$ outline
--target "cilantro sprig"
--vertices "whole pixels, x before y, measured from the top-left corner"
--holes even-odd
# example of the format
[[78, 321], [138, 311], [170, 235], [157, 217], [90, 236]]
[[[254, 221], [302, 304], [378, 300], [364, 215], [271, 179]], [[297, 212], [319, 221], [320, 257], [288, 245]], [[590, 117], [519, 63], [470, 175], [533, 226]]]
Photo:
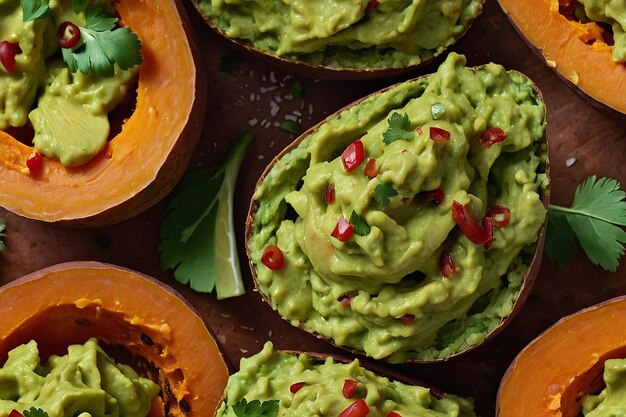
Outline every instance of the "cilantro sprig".
[[188, 170], [176, 189], [175, 194], [169, 205], [169, 212], [160, 228], [161, 242], [159, 246], [161, 265], [164, 270], [173, 269], [175, 279], [184, 284], [189, 284], [192, 289], [199, 292], [211, 292], [215, 289], [218, 300], [243, 294], [244, 290], [237, 251], [232, 207], [238, 171], [252, 137], [248, 132], [239, 138], [221, 166], [214, 168], [201, 167]]
[[354, 227], [354, 233], [360, 236], [364, 236], [370, 233], [371, 229], [367, 223], [364, 218], [359, 215], [353, 210], [350, 217], [349, 221]]
[[33, 20], [39, 19], [47, 16], [51, 13], [51, 9], [49, 5], [49, 0], [20, 0], [20, 4], [23, 12], [23, 22], [27, 22]]
[[26, 417], [49, 417], [47, 412], [40, 408], [32, 407], [28, 409], [23, 411], [23, 416]]
[[5, 242], [4, 244], [3, 238], [7, 235], [4, 233], [6, 226], [6, 222], [4, 219], [0, 218], [0, 252], [4, 251], [5, 247]]
[[389, 127], [383, 134], [383, 141], [385, 144], [389, 144], [397, 140], [411, 140], [414, 136], [412, 131], [409, 130], [410, 122], [408, 114], [404, 113], [403, 115], [394, 111], [388, 120]]
[[244, 398], [243, 398], [233, 405], [232, 408], [237, 417], [277, 417], [279, 406], [279, 400], [267, 400], [262, 402], [259, 400], [253, 400], [249, 402]]
[[607, 271], [614, 272], [618, 268], [619, 259], [624, 253], [624, 245], [626, 241], [626, 232], [619, 226], [626, 226], [626, 193], [620, 189], [620, 184], [614, 179], [604, 177], [597, 180], [595, 175], [588, 178], [577, 187], [572, 207], [564, 207], [551, 204], [548, 211], [547, 228], [547, 233], [545, 245], [545, 252], [549, 259], [555, 262], [562, 268], [567, 265], [576, 251], [577, 240], [593, 264], [600, 266]]
[[392, 184], [384, 182], [380, 182], [376, 187], [374, 191], [374, 198], [377, 202], [386, 207], [390, 204], [390, 198], [398, 195], [398, 191], [394, 188]]

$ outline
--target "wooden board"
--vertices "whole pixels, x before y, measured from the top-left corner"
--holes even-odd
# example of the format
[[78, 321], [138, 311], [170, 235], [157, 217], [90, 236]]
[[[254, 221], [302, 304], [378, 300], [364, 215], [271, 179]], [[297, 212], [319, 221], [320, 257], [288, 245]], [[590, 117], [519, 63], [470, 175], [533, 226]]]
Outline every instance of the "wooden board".
[[[0, 216], [7, 220], [6, 251], [0, 255], [0, 281], [5, 283], [38, 269], [60, 262], [74, 260], [95, 260], [114, 263], [146, 273], [176, 287], [195, 305], [216, 333], [230, 361], [236, 365], [240, 358], [258, 351], [266, 340], [272, 340], [278, 348], [329, 352], [338, 350], [281, 320], [253, 291], [243, 247], [244, 220], [254, 186], [266, 163], [293, 138], [276, 126], [288, 115], [301, 114], [301, 126], [306, 129], [345, 104], [391, 83], [435, 70], [441, 59], [416, 73], [393, 79], [373, 82], [329, 82], [306, 79], [288, 74], [255, 58], [245, 57], [237, 68], [230, 73], [219, 70], [223, 55], [232, 48], [208, 30], [194, 9], [188, 7], [206, 62], [205, 75], [209, 82], [209, 102], [204, 130], [193, 164], [218, 164], [232, 142], [243, 130], [250, 129], [255, 135], [239, 177], [235, 208], [236, 229], [247, 292], [243, 297], [218, 302], [213, 295], [197, 294], [176, 283], [170, 273], [161, 271], [157, 250], [160, 224], [166, 212], [167, 199], [138, 217], [120, 224], [100, 229], [64, 229], [21, 218], [0, 209]], [[529, 75], [543, 91], [548, 110], [549, 127], [548, 132], [552, 173], [552, 201], [557, 204], [570, 204], [576, 185], [591, 174], [614, 177], [626, 185], [626, 126], [598, 113], [556, 77], [517, 35], [495, 0], [487, 0], [484, 13], [474, 24], [466, 36], [451, 49], [467, 54], [470, 66], [493, 61]], [[592, 264], [580, 252], [565, 271], [545, 259], [534, 289], [525, 307], [508, 328], [492, 341], [466, 356], [436, 365], [402, 365], [395, 368], [449, 392], [475, 397], [480, 416], [494, 416], [495, 398], [500, 379], [514, 356], [531, 340], [561, 317], [587, 306], [626, 293], [626, 266], [624, 261], [616, 273], [607, 273]], [[297, 80], [305, 87], [303, 99], [289, 99], [290, 85]]]

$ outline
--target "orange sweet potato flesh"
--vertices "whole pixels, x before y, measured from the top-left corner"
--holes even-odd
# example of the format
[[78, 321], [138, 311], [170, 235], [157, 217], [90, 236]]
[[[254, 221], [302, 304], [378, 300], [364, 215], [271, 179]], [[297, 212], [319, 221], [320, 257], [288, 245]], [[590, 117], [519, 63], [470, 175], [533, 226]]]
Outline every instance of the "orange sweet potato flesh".
[[190, 25], [178, 0], [117, 0], [115, 6], [123, 24], [132, 28], [140, 37], [144, 62], [139, 71], [136, 109], [123, 125], [120, 133], [109, 141], [105, 149], [87, 164], [76, 168], [66, 168], [57, 161], [46, 157], [42, 172], [30, 176], [25, 161], [34, 148], [23, 144], [6, 132], [0, 131], [0, 205], [20, 215], [39, 220], [73, 226], [90, 227], [112, 224], [137, 215], [167, 195], [182, 175], [198, 141], [205, 111], [206, 97], [206, 83], [199, 77], [190, 41], [185, 31]]
[[615, 63], [611, 58], [611, 47], [599, 36], [603, 30], [593, 22], [585, 24], [568, 19], [559, 12], [559, 0], [498, 0], [505, 12], [521, 34], [545, 59], [548, 65], [578, 91], [584, 93], [594, 100], [590, 104], [599, 104], [601, 109], [612, 108], [611, 114], [626, 115], [626, 101], [621, 93], [626, 90], [626, 64]]
[[579, 417], [581, 412], [580, 399], [587, 394], [597, 394], [603, 387], [602, 375], [605, 361], [612, 358], [626, 358], [626, 297], [619, 297], [586, 309], [562, 319], [527, 346], [516, 358], [509, 368], [502, 381], [498, 395], [497, 417]]
[[122, 346], [135, 356], [145, 358], [158, 372], [158, 377], [163, 394], [154, 401], [149, 417], [161, 417], [165, 415], [176, 417], [209, 417], [215, 414], [228, 377], [228, 370], [216, 342], [202, 320], [178, 293], [158, 281], [133, 271], [111, 265], [93, 262], [71, 262], [50, 267], [21, 278], [0, 289], [0, 304], [4, 313], [0, 325], [0, 364], [6, 361], [8, 350], [33, 339], [37, 341], [43, 359], [52, 354], [64, 354], [69, 344], [83, 343], [92, 336], [109, 346]]

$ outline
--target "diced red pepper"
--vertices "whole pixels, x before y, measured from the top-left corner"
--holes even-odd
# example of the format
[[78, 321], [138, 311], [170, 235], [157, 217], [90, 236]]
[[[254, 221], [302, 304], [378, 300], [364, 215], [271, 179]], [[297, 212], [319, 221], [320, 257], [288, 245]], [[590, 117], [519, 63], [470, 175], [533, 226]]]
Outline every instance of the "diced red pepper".
[[276, 245], [270, 245], [265, 248], [262, 256], [261, 261], [266, 267], [272, 270], [279, 270], [283, 268], [284, 262], [284, 255], [282, 251]]
[[368, 3], [367, 7], [366, 5], [366, 12], [368, 13], [372, 11], [378, 6], [379, 2], [378, 0], [371, 0]]
[[483, 244], [487, 242], [492, 238], [478, 222], [478, 221], [467, 205], [463, 205], [457, 201], [453, 201], [452, 208], [452, 214], [455, 221], [467, 238], [474, 244]]
[[435, 205], [439, 205], [444, 201], [445, 197], [445, 195], [441, 189], [434, 189], [436, 190], [427, 191], [420, 194], [420, 200], [424, 202], [431, 202], [435, 204]]
[[357, 381], [355, 380], [349, 379], [345, 379], [344, 382], [342, 391], [345, 398], [349, 399], [353, 398], [357, 385]]
[[26, 165], [31, 175], [35, 175], [35, 174], [39, 173], [43, 166], [43, 158], [41, 154], [37, 151], [33, 151], [26, 159]]
[[403, 417], [400, 414], [394, 411], [391, 411], [387, 413], [386, 417]]
[[328, 184], [326, 188], [326, 201], [327, 205], [330, 205], [334, 203], [335, 201], [335, 194], [334, 185], [332, 184]]
[[419, 134], [417, 135], [422, 135], [423, 133], [421, 126], [420, 128], [419, 126], [416, 130], [416, 132]]
[[0, 61], [4, 67], [7, 73], [11, 74], [15, 71], [16, 67], [16, 55], [22, 53], [19, 43], [14, 43], [6, 41], [2, 41], [0, 44]]
[[343, 242], [345, 242], [350, 239], [354, 232], [354, 227], [349, 221], [342, 217], [337, 223], [334, 229], [330, 235]]
[[497, 127], [493, 127], [488, 129], [487, 129], [482, 133], [480, 137], [481, 145], [484, 148], [492, 146], [493, 144], [502, 142], [506, 139], [507, 135], [503, 130]]
[[59, 26], [57, 30], [57, 36], [58, 42], [61, 47], [66, 49], [70, 49], [76, 46], [80, 40], [81, 34], [79, 27], [75, 24], [68, 21], [63, 21]]
[[400, 319], [402, 323], [402, 324], [406, 326], [410, 324], [415, 320], [415, 316], [412, 314], [404, 314]]
[[10, 413], [8, 417], [23, 417], [22, 413], [15, 409], [13, 409]]
[[436, 142], [444, 142], [450, 140], [451, 136], [450, 132], [444, 129], [436, 127], [430, 127], [430, 139], [431, 139]]
[[363, 144], [361, 140], [356, 140], [347, 147], [342, 154], [342, 161], [344, 168], [346, 172], [350, 172], [357, 168], [357, 167], [361, 165], [365, 158], [364, 148]]
[[338, 417], [366, 417], [369, 412], [369, 408], [366, 403], [363, 399], [358, 399], [351, 404], [345, 409], [340, 413]]
[[493, 225], [496, 227], [506, 227], [509, 223], [511, 218], [511, 214], [510, 209], [504, 206], [498, 205], [493, 205], [488, 208], [486, 213], [486, 217], [489, 217], [493, 219]]
[[494, 222], [492, 218], [490, 217], [485, 217], [482, 222], [483, 228], [485, 231], [486, 238], [486, 242], [484, 244], [484, 249], [485, 251], [489, 251], [493, 243], [494, 237]]
[[376, 161], [374, 158], [370, 158], [367, 163], [364, 170], [365, 175], [369, 177], [370, 179], [375, 177], [378, 175], [379, 171], [377, 167], [376, 166]]
[[290, 392], [293, 394], [297, 393], [305, 384], [306, 386], [306, 382], [296, 382], [298, 383], [293, 383], [290, 387]]
[[338, 301], [346, 308], [350, 308], [351, 306], [351, 298], [352, 298], [358, 295], [358, 291], [348, 291], [340, 297], [339, 297]]
[[444, 250], [441, 254], [439, 263], [440, 269], [443, 275], [448, 278], [452, 277], [456, 271], [456, 267], [450, 254], [448, 251]]

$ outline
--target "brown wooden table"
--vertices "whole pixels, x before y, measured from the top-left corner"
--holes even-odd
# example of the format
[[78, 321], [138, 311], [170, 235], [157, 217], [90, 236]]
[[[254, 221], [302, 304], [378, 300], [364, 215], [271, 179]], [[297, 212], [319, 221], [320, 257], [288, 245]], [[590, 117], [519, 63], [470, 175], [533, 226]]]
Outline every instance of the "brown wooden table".
[[[0, 209], [0, 216], [7, 220], [6, 251], [0, 255], [0, 275], [2, 284], [33, 271], [60, 262], [74, 260], [95, 260], [117, 264], [149, 274], [173, 286], [183, 293], [204, 317], [217, 335], [229, 360], [236, 365], [240, 358], [258, 351], [266, 340], [272, 340], [278, 348], [330, 352], [339, 350], [281, 320], [253, 291], [243, 246], [244, 220], [254, 185], [267, 162], [293, 138], [275, 125], [300, 111], [302, 128], [307, 128], [344, 105], [370, 92], [399, 80], [434, 71], [442, 58], [415, 73], [391, 80], [371, 82], [329, 82], [312, 80], [290, 75], [255, 58], [245, 56], [237, 68], [230, 73], [219, 70], [222, 58], [231, 47], [208, 30], [194, 9], [187, 5], [206, 63], [205, 76], [209, 82], [209, 103], [202, 137], [193, 164], [218, 164], [234, 138], [248, 128], [256, 135], [239, 176], [235, 208], [236, 229], [247, 294], [239, 298], [217, 301], [214, 295], [197, 294], [174, 281], [171, 273], [161, 271], [157, 249], [160, 224], [166, 212], [167, 199], [138, 217], [114, 226], [97, 229], [65, 229], [21, 218]], [[577, 184], [591, 174], [614, 177], [626, 185], [626, 126], [598, 113], [556, 77], [518, 36], [495, 0], [487, 0], [484, 13], [473, 25], [467, 35], [451, 49], [467, 55], [471, 66], [493, 61], [528, 74], [543, 91], [548, 110], [548, 133], [552, 174], [552, 201], [557, 204], [570, 204]], [[534, 289], [521, 313], [498, 337], [468, 355], [436, 365], [396, 365], [398, 370], [424, 380], [448, 392], [475, 397], [480, 416], [493, 416], [499, 382], [512, 359], [526, 344], [561, 317], [587, 306], [626, 293], [626, 260], [616, 273], [608, 273], [593, 265], [579, 252], [565, 271], [545, 259]], [[303, 99], [287, 100], [290, 86], [297, 79], [305, 89]]]

